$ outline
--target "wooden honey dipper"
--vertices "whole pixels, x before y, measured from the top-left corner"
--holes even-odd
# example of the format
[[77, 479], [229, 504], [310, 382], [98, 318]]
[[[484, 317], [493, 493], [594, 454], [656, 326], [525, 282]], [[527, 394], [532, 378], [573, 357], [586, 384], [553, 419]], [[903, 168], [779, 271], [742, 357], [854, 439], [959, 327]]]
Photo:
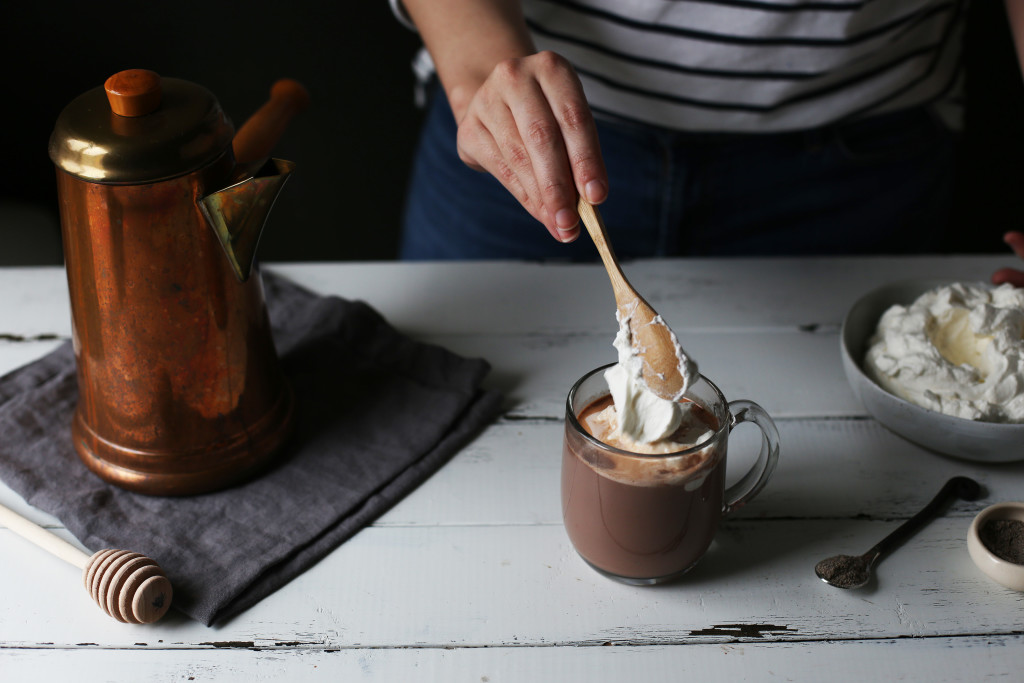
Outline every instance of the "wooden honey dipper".
[[122, 550], [104, 549], [90, 555], [0, 504], [0, 520], [7, 528], [60, 558], [83, 570], [83, 582], [86, 589], [104, 612], [121, 622], [136, 624], [151, 623], [160, 619], [169, 609], [173, 594], [171, 583], [155, 561], [140, 554]]

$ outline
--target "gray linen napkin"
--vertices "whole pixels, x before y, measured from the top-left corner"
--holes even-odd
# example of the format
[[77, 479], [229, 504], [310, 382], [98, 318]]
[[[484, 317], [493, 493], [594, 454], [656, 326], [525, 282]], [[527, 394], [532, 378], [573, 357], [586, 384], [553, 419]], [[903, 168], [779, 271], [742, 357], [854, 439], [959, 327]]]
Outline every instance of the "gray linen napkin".
[[182, 498], [142, 496], [108, 485], [86, 469], [72, 449], [69, 426], [77, 398], [74, 358], [68, 343], [45, 357], [0, 378], [0, 478], [30, 504], [55, 516], [91, 551], [109, 547], [144, 553], [161, 564], [175, 588], [174, 607], [206, 625], [234, 616], [294, 578], [368, 524], [426, 479], [498, 413], [502, 396], [479, 387], [490, 366], [483, 360], [462, 358], [442, 348], [405, 338], [365, 303], [318, 296], [268, 271], [263, 277], [275, 343], [297, 398], [297, 426], [289, 447], [273, 468], [251, 481], [221, 492]]

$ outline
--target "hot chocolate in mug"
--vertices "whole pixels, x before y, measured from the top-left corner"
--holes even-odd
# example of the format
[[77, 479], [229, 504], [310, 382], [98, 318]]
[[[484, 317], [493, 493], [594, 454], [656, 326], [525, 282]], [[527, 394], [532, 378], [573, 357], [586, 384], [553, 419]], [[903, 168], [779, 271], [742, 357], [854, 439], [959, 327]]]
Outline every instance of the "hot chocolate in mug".
[[[603, 372], [611, 365], [591, 370], [572, 387], [567, 398], [563, 450], [561, 491], [564, 526], [573, 545], [582, 558], [600, 573], [625, 583], [645, 585], [667, 582], [689, 571], [706, 552], [717, 530], [721, 516], [741, 507], [761, 491], [775, 468], [779, 453], [778, 429], [767, 413], [757, 404], [746, 400], [727, 402], [721, 391], [703, 375], [691, 385], [684, 399], [694, 403], [686, 413], [695, 434], [711, 431], [698, 444], [672, 453], [652, 455], [634, 453], [603, 443], [589, 433], [581, 417], [611, 403]], [[762, 432], [760, 452], [755, 463], [735, 484], [725, 487], [728, 437], [734, 427], [746, 421], [755, 424]]]

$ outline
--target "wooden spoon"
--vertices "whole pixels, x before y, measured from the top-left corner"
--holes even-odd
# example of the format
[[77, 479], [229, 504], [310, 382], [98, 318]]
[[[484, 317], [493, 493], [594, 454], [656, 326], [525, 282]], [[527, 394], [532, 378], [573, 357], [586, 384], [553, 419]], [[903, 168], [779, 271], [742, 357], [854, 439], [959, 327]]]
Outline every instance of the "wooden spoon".
[[50, 533], [4, 506], [0, 504], [0, 523], [27, 540], [81, 569], [85, 588], [103, 611], [120, 622], [136, 624], [152, 623], [164, 616], [171, 604], [173, 593], [171, 584], [158, 564], [146, 556], [122, 550], [103, 549], [90, 556], [75, 546]]
[[696, 368], [692, 361], [684, 355], [674, 334], [661, 317], [628, 282], [609, 243], [605, 226], [596, 207], [580, 197], [578, 203], [578, 212], [598, 251], [604, 264], [612, 285], [619, 318], [628, 320], [631, 337], [631, 344], [643, 361], [642, 376], [647, 388], [657, 395], [668, 400], [678, 400], [686, 390], [686, 382], [679, 368], [689, 368], [688, 374], [696, 374]]

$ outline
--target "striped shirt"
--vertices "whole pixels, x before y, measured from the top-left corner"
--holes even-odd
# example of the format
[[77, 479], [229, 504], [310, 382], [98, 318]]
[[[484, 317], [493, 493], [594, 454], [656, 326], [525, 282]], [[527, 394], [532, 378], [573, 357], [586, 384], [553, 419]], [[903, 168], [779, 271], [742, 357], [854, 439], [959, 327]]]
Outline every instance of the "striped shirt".
[[772, 132], [802, 129], [920, 105], [933, 105], [956, 126], [962, 88], [962, 39], [967, 0], [523, 0], [524, 14], [538, 49], [556, 51], [574, 64], [594, 113], [613, 115], [678, 130], [726, 132]]

